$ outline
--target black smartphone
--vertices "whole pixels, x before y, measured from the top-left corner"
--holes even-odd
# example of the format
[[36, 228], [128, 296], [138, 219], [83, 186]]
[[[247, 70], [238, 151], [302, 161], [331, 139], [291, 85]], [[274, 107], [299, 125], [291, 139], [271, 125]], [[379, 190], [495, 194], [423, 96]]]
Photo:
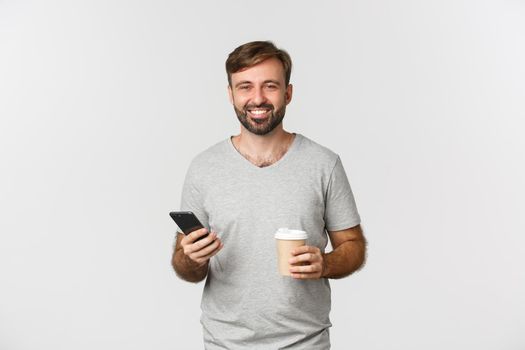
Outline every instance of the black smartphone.
[[[187, 235], [194, 231], [205, 227], [202, 224], [194, 214], [193, 212], [189, 211], [176, 211], [174, 212], [170, 212], [169, 214], [183, 233]], [[208, 232], [207, 234], [197, 239], [196, 241], [200, 240], [208, 236]]]

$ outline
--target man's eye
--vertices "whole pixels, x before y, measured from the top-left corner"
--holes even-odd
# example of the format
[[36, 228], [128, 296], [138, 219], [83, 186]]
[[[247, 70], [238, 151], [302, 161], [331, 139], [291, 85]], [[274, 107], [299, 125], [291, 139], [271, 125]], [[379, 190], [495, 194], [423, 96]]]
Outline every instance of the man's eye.
[[239, 89], [244, 90], [248, 90], [250, 87], [246, 85], [242, 86], [240, 86]]

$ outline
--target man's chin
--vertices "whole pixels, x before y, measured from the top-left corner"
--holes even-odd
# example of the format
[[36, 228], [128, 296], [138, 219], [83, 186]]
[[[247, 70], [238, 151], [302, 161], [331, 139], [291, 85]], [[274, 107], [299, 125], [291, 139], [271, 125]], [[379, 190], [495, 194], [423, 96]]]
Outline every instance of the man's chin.
[[244, 127], [246, 129], [253, 134], [261, 136], [265, 135], [271, 132], [281, 123], [283, 118], [281, 116], [279, 123], [273, 125], [275, 122], [274, 117], [278, 119], [278, 115], [269, 115], [262, 118], [253, 118], [249, 114], [245, 113], [239, 113], [236, 109], [238, 120]]
[[266, 122], [258, 123], [250, 120], [247, 125], [244, 125], [245, 129], [252, 133], [260, 136], [268, 134], [271, 131], [268, 126], [269, 124]]
[[259, 125], [254, 125], [249, 128], [247, 128], [249, 132], [259, 135], [265, 135], [271, 131], [265, 126], [267, 125], [263, 125], [257, 124]]
[[250, 117], [250, 119], [254, 124], [258, 125], [265, 124], [269, 123], [269, 116], [262, 118], [254, 118]]

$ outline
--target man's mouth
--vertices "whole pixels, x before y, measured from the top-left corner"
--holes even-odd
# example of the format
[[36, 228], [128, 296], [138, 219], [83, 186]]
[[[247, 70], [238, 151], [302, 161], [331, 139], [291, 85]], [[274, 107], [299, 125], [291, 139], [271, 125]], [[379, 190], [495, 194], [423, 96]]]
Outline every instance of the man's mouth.
[[250, 117], [254, 119], [263, 119], [268, 117], [270, 112], [271, 112], [271, 109], [261, 108], [254, 108], [252, 109], [248, 109], [247, 111]]

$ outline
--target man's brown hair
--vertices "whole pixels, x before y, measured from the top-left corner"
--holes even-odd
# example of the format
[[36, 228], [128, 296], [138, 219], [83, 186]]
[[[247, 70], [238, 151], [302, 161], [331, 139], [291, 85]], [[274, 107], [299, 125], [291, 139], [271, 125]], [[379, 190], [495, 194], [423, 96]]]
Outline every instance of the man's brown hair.
[[287, 52], [278, 48], [270, 41], [253, 41], [240, 46], [230, 53], [226, 61], [226, 70], [230, 87], [231, 85], [231, 74], [255, 65], [267, 59], [275, 57], [280, 60], [283, 65], [285, 76], [285, 84], [288, 86], [291, 74], [292, 64], [291, 58]]

